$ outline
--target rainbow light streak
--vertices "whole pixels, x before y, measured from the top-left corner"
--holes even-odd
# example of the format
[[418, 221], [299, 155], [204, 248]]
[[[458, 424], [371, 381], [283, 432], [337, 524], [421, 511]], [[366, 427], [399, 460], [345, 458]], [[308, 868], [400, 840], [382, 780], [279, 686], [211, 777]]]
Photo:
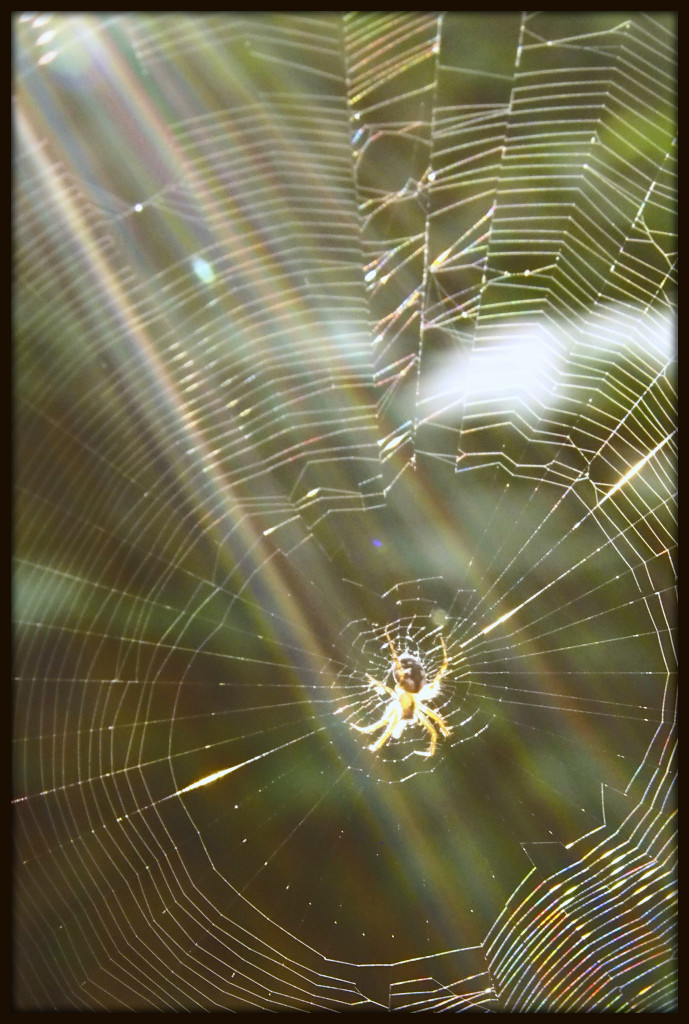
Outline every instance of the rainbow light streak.
[[[49, 112], [52, 106], [42, 101], [31, 107], [32, 124], [27, 113], [20, 108], [17, 113], [18, 130], [27, 137], [26, 150], [34, 153], [41, 177], [48, 182], [69, 232], [83, 250], [98, 285], [98, 292], [121, 328], [122, 336], [132, 338], [156, 397], [150, 416], [156, 424], [167, 419], [165, 412], [170, 412], [186, 436], [179, 448], [198, 462], [200, 472], [211, 479], [227, 510], [227, 515], [235, 528], [230, 532], [235, 542], [230, 550], [227, 531], [218, 532], [217, 545], [230, 569], [252, 552], [252, 560], [245, 573], [249, 580], [259, 565], [270, 575], [269, 585], [290, 624], [294, 643], [308, 651], [318, 651], [318, 639], [306, 614], [302, 614], [277, 570], [268, 568], [273, 548], [268, 548], [262, 531], [255, 528], [246, 516], [237, 514], [238, 504], [231, 484], [222, 471], [187, 398], [190, 388], [182, 388], [159, 354], [159, 348], [150, 337], [116, 272], [108, 263], [99, 243], [41, 144], [42, 138], [56, 138]], [[155, 152], [166, 168], [166, 177], [171, 180], [199, 180], [193, 149], [186, 154], [168, 130], [153, 104], [122, 59], [114, 51], [110, 53], [110, 69], [120, 81], [123, 109], [129, 111], [151, 151]], [[215, 204], [211, 191], [197, 195], [197, 201], [209, 221], [227, 223], [227, 212]], [[192, 485], [195, 475], [186, 463], [180, 465], [177, 477], [180, 487], [186, 488], [191, 499], [196, 498]], [[231, 223], [239, 222], [239, 235], [256, 238], [256, 231], [240, 217], [232, 217]], [[179, 238], [180, 258], [196, 248], [193, 236]], [[274, 274], [282, 273], [277, 259], [265, 248], [263, 260], [274, 267]], [[64, 161], [68, 165], [72, 162], [67, 142], [58, 141], [65, 148]], [[311, 656], [318, 671], [323, 669], [320, 657], [314, 652]], [[266, 281], [265, 307], [270, 308], [270, 284]], [[217, 517], [209, 529], [215, 529], [224, 517]], [[295, 160], [299, 158], [299, 149], [292, 143]], [[266, 186], [275, 190], [275, 186], [266, 175]], [[345, 393], [354, 394], [350, 387]]]

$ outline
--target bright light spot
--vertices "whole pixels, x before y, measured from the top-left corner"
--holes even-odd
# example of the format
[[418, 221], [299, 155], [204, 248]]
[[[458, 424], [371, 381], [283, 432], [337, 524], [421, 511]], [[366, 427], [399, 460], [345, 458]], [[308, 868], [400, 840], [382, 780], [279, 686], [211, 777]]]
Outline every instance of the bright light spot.
[[38, 65], [45, 65], [53, 61], [57, 55], [57, 51], [50, 51], [44, 55], [37, 61]]
[[392, 450], [398, 446], [404, 441], [406, 436], [405, 433], [394, 437], [390, 440], [382, 447], [381, 454]]
[[53, 39], [56, 34], [55, 30], [49, 30], [41, 34], [41, 35], [36, 41], [36, 45], [44, 45], [48, 43]]
[[136, 205], [135, 203], [134, 209], [136, 212], [140, 212], [143, 210], [143, 206], [141, 203], [137, 203]]
[[596, 508], [598, 508], [640, 471], [651, 458], [674, 436], [674, 432], [664, 438], [648, 453], [633, 466], [627, 473], [622, 476], [605, 496], [597, 503]]
[[192, 266], [195, 273], [204, 284], [211, 284], [215, 279], [215, 274], [210, 264], [203, 258], [199, 256], [194, 256], [192, 260]]
[[[286, 742], [274, 748], [269, 749], [243, 762], [221, 770], [212, 773], [174, 792], [171, 796], [177, 796], [208, 785], [247, 765], [259, 760], [271, 754], [291, 746], [312, 735], [312, 733], [307, 733]], [[246, 842], [245, 838], [242, 842]]]
[[[596, 358], [612, 366], [620, 358], [637, 353], [659, 370], [673, 358], [675, 323], [671, 315], [663, 311], [608, 305], [571, 321], [535, 317], [529, 321], [512, 320], [484, 329], [471, 351], [460, 350], [440, 359], [422, 380], [420, 398], [424, 414], [445, 422], [459, 421], [467, 405], [477, 405], [485, 412], [512, 411], [518, 404], [523, 411], [541, 417], [544, 409], [553, 410], [561, 405], [570, 385], [580, 390], [580, 381], [574, 371], [595, 350]], [[525, 278], [535, 272], [527, 269], [523, 273]], [[590, 397], [581, 395], [582, 405]]]
[[451, 252], [451, 247], [446, 249], [433, 261], [432, 266], [433, 269], [439, 266], [447, 259]]

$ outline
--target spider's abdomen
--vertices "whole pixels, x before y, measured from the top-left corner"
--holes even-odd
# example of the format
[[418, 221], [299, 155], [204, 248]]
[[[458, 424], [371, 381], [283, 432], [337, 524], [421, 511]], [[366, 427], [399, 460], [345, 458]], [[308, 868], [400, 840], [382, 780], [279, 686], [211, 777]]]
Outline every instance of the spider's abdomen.
[[397, 678], [398, 684], [404, 688], [407, 692], [414, 693], [418, 693], [426, 683], [426, 675], [423, 666], [418, 658], [410, 654], [402, 654], [399, 659], [403, 672], [402, 678]]

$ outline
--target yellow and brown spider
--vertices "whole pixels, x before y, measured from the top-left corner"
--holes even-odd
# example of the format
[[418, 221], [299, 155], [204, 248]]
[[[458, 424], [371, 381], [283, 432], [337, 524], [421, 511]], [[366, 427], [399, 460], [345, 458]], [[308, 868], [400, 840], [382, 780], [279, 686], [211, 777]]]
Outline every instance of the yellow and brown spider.
[[381, 692], [386, 692], [391, 699], [383, 716], [373, 724], [364, 727], [354, 726], [360, 732], [371, 733], [384, 728], [383, 734], [368, 748], [372, 751], [380, 750], [391, 737], [398, 738], [406, 726], [412, 722], [420, 723], [430, 734], [431, 740], [429, 750], [413, 752], [430, 758], [435, 753], [438, 730], [447, 738], [451, 731], [441, 716], [427, 705], [426, 701], [437, 696], [441, 681], [450, 665], [444, 640], [440, 635], [444, 658], [443, 662], [433, 679], [428, 681], [423, 663], [418, 657], [408, 652], [398, 654], [387, 630], [385, 635], [392, 653], [391, 673], [394, 681], [394, 688], [367, 675], [370, 684]]

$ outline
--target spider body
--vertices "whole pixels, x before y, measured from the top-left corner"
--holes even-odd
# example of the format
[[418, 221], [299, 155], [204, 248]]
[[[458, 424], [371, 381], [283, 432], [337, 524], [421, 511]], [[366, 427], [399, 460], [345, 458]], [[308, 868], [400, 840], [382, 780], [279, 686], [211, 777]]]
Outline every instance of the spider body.
[[437, 695], [441, 681], [448, 669], [449, 661], [443, 637], [440, 636], [444, 658], [442, 665], [432, 680], [428, 680], [424, 666], [419, 658], [408, 652], [398, 654], [387, 630], [385, 634], [392, 653], [391, 672], [394, 688], [368, 675], [369, 683], [381, 692], [386, 692], [391, 699], [383, 716], [373, 724], [365, 727], [355, 726], [356, 730], [367, 733], [383, 730], [380, 736], [368, 749], [376, 751], [386, 744], [390, 738], [399, 738], [406, 725], [414, 721], [422, 725], [432, 737], [428, 751], [413, 751], [423, 756], [430, 757], [435, 753], [438, 730], [447, 738], [451, 731], [441, 716], [425, 702]]

